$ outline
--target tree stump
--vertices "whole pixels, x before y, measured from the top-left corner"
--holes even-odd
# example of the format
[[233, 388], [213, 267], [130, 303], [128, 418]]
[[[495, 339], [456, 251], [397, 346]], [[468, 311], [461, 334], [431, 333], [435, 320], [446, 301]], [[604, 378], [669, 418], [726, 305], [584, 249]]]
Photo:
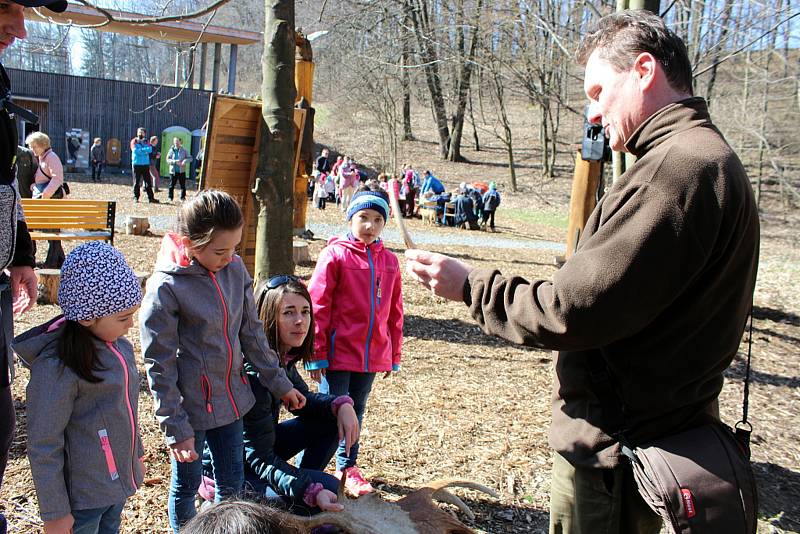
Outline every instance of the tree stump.
[[150, 226], [148, 217], [136, 216], [126, 216], [125, 229], [127, 235], [144, 235], [149, 231]]
[[37, 304], [57, 304], [58, 291], [60, 282], [60, 269], [38, 269], [36, 272], [38, 280], [38, 291]]
[[308, 247], [308, 243], [301, 241], [293, 241], [293, 260], [295, 264], [310, 263], [311, 261], [310, 253]]

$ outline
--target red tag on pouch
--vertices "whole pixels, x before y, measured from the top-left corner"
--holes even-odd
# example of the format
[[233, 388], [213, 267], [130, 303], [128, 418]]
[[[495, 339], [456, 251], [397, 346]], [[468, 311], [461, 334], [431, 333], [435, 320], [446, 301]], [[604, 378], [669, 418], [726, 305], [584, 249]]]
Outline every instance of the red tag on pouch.
[[682, 497], [688, 518], [692, 518], [696, 515], [696, 511], [694, 503], [693, 495], [689, 489], [681, 488], [680, 492]]

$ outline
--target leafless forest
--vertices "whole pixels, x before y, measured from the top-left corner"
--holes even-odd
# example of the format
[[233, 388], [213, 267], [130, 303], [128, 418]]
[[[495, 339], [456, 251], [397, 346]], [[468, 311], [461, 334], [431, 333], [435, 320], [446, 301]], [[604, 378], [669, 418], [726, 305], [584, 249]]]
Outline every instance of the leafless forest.
[[[506, 153], [509, 186], [514, 190], [554, 177], [560, 157], [569, 153], [580, 134], [580, 115], [584, 106], [580, 70], [572, 58], [581, 35], [596, 16], [613, 10], [617, 2], [500, 0], [330, 0], [322, 2], [296, 1], [296, 26], [306, 33], [329, 32], [314, 41], [316, 68], [315, 101], [336, 110], [336, 116], [358, 119], [359, 127], [374, 130], [376, 148], [369, 162], [378, 167], [396, 170], [403, 157], [401, 141], [413, 139], [420, 126], [411, 120], [423, 108], [436, 128], [436, 151], [441, 158], [456, 162], [464, 160], [462, 146], [500, 145]], [[787, 208], [800, 199], [797, 178], [799, 143], [796, 126], [800, 117], [800, 52], [800, 7], [796, 0], [661, 0], [660, 12], [687, 44], [696, 75], [695, 93], [709, 100], [713, 117], [750, 169], [758, 192], [765, 181], [778, 182], [781, 201]], [[191, 66], [187, 60], [191, 42], [180, 45], [57, 25], [31, 24], [31, 37], [8, 52], [3, 61], [9, 66], [155, 83], [173, 83], [177, 66], [185, 78]], [[264, 3], [257, 0], [229, 0], [219, 11], [200, 20], [220, 25], [257, 31], [264, 29]], [[205, 4], [189, 0], [165, 1], [144, 0], [137, 2], [106, 2], [101, 5], [154, 15], [173, 15], [195, 11]], [[255, 96], [261, 93], [260, 45], [240, 49], [239, 91]], [[538, 134], [536, 169], [519, 176], [514, 164], [518, 145], [522, 130]]]

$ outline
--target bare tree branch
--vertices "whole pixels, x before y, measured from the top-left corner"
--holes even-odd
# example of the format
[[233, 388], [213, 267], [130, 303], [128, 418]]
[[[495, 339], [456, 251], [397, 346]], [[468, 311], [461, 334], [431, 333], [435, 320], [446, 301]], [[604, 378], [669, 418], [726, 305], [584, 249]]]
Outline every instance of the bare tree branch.
[[[119, 17], [115, 17], [111, 12], [92, 3], [86, 0], [77, 0], [78, 3], [97, 11], [107, 18], [105, 21], [97, 24], [89, 25], [77, 25], [70, 22], [69, 25], [84, 29], [98, 28], [113, 23], [121, 23], [133, 25], [142, 25], [172, 22], [194, 19], [213, 12], [231, 1], [232, 0], [217, 0], [204, 8], [189, 13], [177, 15], [165, 16]], [[34, 8], [36, 13], [46, 19], [51, 23], [64, 25], [65, 24], [54, 20], [38, 8]]]
[[[187, 87], [189, 79], [191, 79], [195, 66], [195, 62], [192, 62], [190, 67], [189, 76], [185, 78], [178, 92], [173, 96], [163, 100], [155, 102], [138, 111], [130, 110], [133, 113], [143, 113], [150, 109], [155, 108], [159, 111], [163, 110], [166, 106], [179, 97]], [[206, 30], [214, 18], [217, 12], [215, 10], [203, 25], [203, 27], [197, 38], [189, 48], [192, 50], [196, 49], [197, 45], [200, 41]], [[147, 99], [154, 99], [164, 84], [160, 84], [156, 89]]]
[[697, 77], [740, 53], [744, 50], [775, 30], [782, 25], [792, 19], [800, 15], [800, 11], [798, 11], [777, 23], [754, 39], [743, 45], [718, 61], [693, 74], [694, 77]]

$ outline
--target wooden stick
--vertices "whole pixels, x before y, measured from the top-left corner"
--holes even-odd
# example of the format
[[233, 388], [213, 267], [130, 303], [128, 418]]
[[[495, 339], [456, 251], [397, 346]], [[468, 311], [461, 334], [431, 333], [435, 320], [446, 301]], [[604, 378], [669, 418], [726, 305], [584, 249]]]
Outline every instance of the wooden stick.
[[408, 249], [415, 249], [416, 247], [405, 224], [400, 208], [399, 201], [393, 184], [398, 182], [394, 178], [390, 181], [388, 189], [391, 207], [393, 212], [395, 221], [399, 229], [406, 247]]

